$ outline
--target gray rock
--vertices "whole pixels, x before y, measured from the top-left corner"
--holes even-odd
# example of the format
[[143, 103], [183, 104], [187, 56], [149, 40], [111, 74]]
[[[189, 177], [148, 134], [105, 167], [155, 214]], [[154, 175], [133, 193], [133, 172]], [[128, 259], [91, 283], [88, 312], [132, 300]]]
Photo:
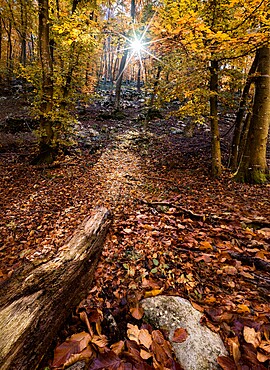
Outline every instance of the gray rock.
[[[200, 312], [193, 308], [189, 301], [179, 297], [167, 296], [156, 296], [158, 297], [149, 298], [142, 300], [142, 306], [144, 310], [146, 319], [155, 327], [164, 329], [169, 332], [169, 339], [173, 347], [177, 359], [185, 370], [208, 370], [221, 369], [217, 363], [217, 357], [228, 354], [219, 335], [213, 332], [208, 328], [200, 324], [200, 320], [202, 316]], [[173, 334], [177, 328], [182, 328], [186, 329], [188, 336], [184, 342], [180, 343], [176, 343], [172, 342]]]
[[71, 366], [65, 369], [68, 370], [84, 370], [86, 365], [87, 364], [83, 361], [78, 361], [80, 362], [77, 362]]

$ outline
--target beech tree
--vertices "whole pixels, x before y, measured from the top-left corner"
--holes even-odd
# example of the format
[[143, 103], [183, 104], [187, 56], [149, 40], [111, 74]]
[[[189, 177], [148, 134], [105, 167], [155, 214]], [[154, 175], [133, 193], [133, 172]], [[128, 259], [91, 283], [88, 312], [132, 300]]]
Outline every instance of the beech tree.
[[234, 179], [239, 181], [251, 183], [265, 183], [269, 174], [266, 159], [266, 149], [267, 145], [270, 119], [270, 49], [267, 45], [257, 50], [256, 57], [258, 61], [257, 73], [255, 79], [255, 92], [251, 120], [246, 143], [243, 155], [240, 161], [240, 165]]
[[[95, 3], [81, 3], [75, 0], [71, 3], [64, 2], [53, 7], [47, 0], [39, 0], [39, 60], [37, 66], [40, 64], [42, 76], [40, 84], [37, 69], [32, 79], [37, 89], [36, 109], [35, 114], [40, 122], [40, 129], [38, 133], [40, 140], [40, 151], [34, 163], [44, 162], [52, 162], [60, 147], [66, 144], [66, 137], [74, 120], [69, 111], [75, 101], [77, 92], [80, 87], [86, 93], [93, 90], [94, 82], [96, 77], [85, 72], [97, 68], [96, 61], [99, 55], [99, 30], [97, 22], [97, 9]], [[93, 61], [89, 60], [89, 55], [93, 56]], [[84, 80], [87, 74], [88, 81]], [[25, 75], [29, 72], [26, 68]]]

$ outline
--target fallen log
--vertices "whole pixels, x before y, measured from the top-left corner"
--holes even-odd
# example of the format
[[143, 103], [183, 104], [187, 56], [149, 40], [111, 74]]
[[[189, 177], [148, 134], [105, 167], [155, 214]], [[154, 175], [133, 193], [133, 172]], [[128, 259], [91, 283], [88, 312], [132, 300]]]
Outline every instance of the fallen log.
[[65, 322], [71, 311], [85, 296], [91, 285], [96, 265], [102, 250], [102, 246], [111, 221], [110, 213], [104, 208], [98, 208], [86, 219], [73, 235], [60, 249], [56, 257], [32, 269], [27, 268], [18, 276], [14, 276], [0, 288], [0, 370], [33, 370], [37, 368], [64, 321]]

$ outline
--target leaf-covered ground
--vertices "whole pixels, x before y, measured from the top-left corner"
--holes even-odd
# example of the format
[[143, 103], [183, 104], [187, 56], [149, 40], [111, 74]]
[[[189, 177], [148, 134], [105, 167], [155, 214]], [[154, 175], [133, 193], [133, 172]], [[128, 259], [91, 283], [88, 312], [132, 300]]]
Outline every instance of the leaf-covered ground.
[[[2, 133], [0, 156], [1, 176], [0, 183], [1, 199], [0, 215], [1, 247], [0, 278], [3, 282], [27, 262], [37, 264], [52, 257], [94, 206], [105, 205], [114, 212], [114, 223], [110, 230], [89, 296], [82, 302], [58, 338], [58, 343], [75, 334], [64, 347], [65, 351], [48, 362], [46, 366], [57, 365], [60, 369], [67, 360], [69, 365], [78, 360], [86, 359], [86, 369], [117, 368], [151, 369], [180, 368], [175, 362], [168, 343], [161, 333], [143, 322], [140, 301], [143, 297], [165, 294], [179, 295], [190, 300], [204, 315], [203, 324], [220, 333], [231, 357], [219, 359], [222, 369], [267, 369], [269, 365], [270, 345], [270, 312], [269, 301], [270, 279], [270, 185], [252, 186], [234, 183], [228, 171], [217, 181], [210, 177], [210, 140], [208, 127], [200, 127], [191, 140], [182, 135], [182, 125], [175, 119], [166, 117], [154, 119], [147, 125], [138, 118], [139, 103], [133, 108], [127, 107], [125, 119], [108, 116], [99, 103], [81, 112], [79, 132], [79, 143], [51, 167], [38, 167], [29, 165], [35, 151], [35, 143], [29, 133], [16, 134]], [[226, 135], [222, 143], [225, 154], [229, 151]], [[226, 119], [222, 127], [224, 134], [229, 129]], [[71, 353], [78, 353], [78, 357], [72, 359]]]

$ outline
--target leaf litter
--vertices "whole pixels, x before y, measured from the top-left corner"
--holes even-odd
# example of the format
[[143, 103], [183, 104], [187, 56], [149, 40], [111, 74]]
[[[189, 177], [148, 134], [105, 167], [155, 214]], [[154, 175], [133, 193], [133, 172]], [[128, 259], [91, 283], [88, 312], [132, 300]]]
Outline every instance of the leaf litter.
[[[140, 302], [142, 298], [165, 294], [178, 295], [187, 299], [204, 314], [201, 324], [220, 334], [229, 351], [230, 357], [219, 357], [218, 362], [223, 369], [268, 369], [270, 357], [270, 324], [269, 291], [270, 287], [269, 216], [269, 186], [251, 186], [234, 183], [226, 170], [221, 180], [214, 180], [208, 175], [209, 151], [200, 148], [200, 143], [210, 139], [199, 128], [191, 146], [191, 140], [172, 133], [173, 119], [168, 119], [165, 126], [160, 120], [149, 124], [146, 131], [136, 121], [131, 131], [131, 121], [123, 122], [116, 127], [118, 136], [114, 134], [93, 154], [83, 147], [62, 159], [55, 168], [38, 168], [28, 165], [33, 148], [28, 157], [21, 154], [29, 147], [23, 147], [19, 153], [7, 152], [0, 157], [2, 172], [1, 185], [1, 256], [0, 279], [5, 280], [25, 263], [38, 264], [54, 255], [68, 237], [94, 206], [102, 204], [114, 210], [114, 223], [109, 233], [101, 258], [97, 267], [92, 289], [60, 334], [54, 356], [46, 365], [60, 369], [82, 360], [86, 362], [85, 369], [179, 369], [165, 332], [157, 330], [144, 322]], [[84, 125], [101, 131], [116, 123], [90, 119], [90, 110], [83, 120]], [[174, 335], [176, 341], [184, 341], [188, 334], [178, 327]]]

